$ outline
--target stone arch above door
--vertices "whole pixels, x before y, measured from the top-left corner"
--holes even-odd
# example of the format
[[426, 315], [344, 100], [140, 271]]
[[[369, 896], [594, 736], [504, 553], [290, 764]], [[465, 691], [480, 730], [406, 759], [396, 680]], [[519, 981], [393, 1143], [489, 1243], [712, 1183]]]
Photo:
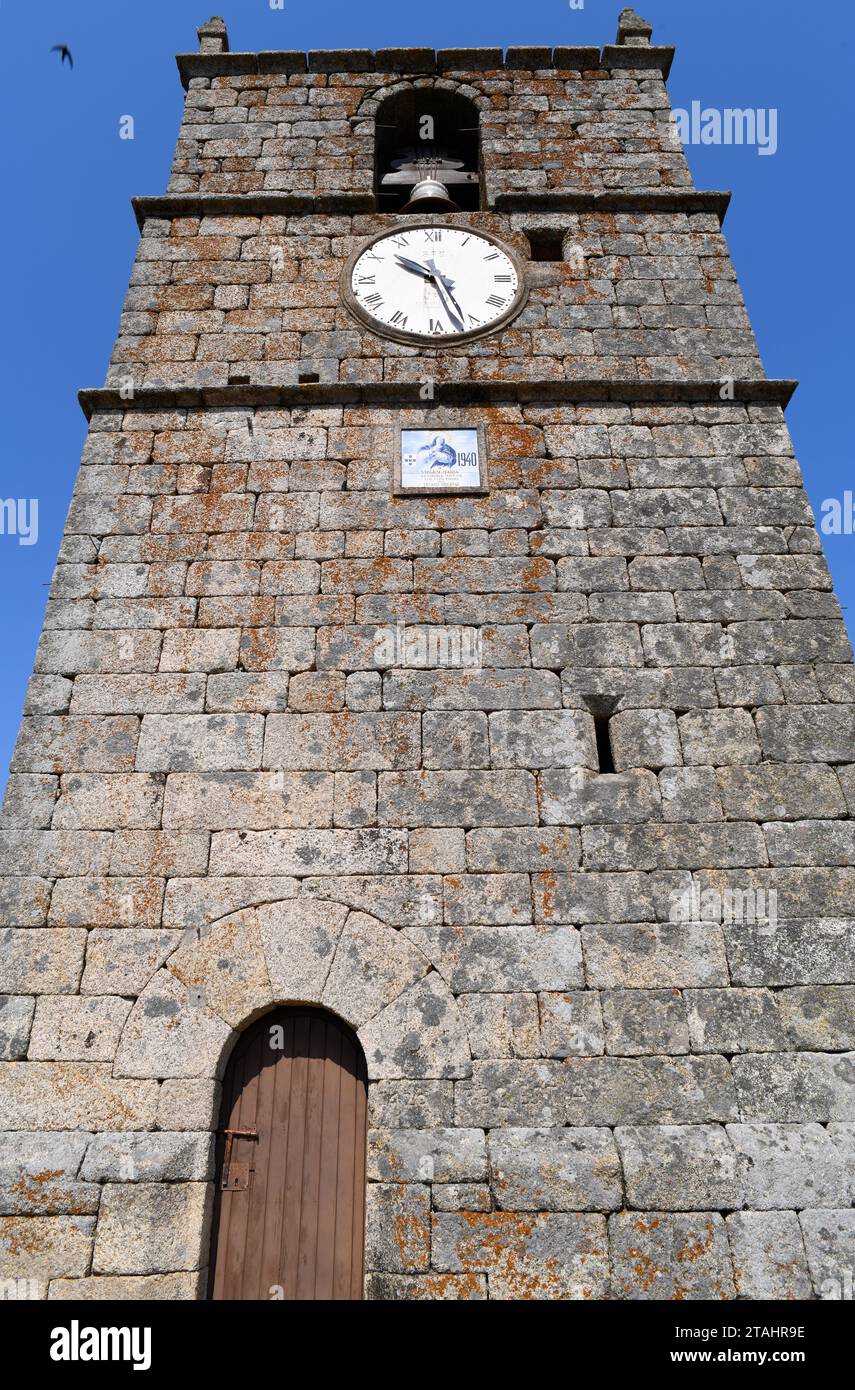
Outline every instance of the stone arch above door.
[[180, 945], [151, 979], [128, 1015], [118, 1046], [113, 1075], [130, 1078], [220, 1078], [239, 1030], [276, 1005], [290, 1003], [320, 1004], [342, 1018], [355, 1030], [366, 1055], [369, 1079], [461, 1078], [472, 1074], [470, 1048], [452, 993], [423, 953], [402, 935], [372, 916], [339, 903], [307, 898], [276, 901], [230, 913], [201, 931], [198, 938]]

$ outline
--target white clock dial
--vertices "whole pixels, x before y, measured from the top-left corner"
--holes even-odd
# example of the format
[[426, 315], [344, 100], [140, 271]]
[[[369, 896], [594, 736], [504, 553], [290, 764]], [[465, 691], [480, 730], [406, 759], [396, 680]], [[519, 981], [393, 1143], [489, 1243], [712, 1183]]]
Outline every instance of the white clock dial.
[[353, 311], [378, 333], [404, 341], [456, 341], [490, 332], [504, 325], [523, 304], [524, 288], [514, 255], [497, 241], [467, 228], [441, 225], [406, 225], [376, 238], [353, 259], [346, 273], [347, 299]]

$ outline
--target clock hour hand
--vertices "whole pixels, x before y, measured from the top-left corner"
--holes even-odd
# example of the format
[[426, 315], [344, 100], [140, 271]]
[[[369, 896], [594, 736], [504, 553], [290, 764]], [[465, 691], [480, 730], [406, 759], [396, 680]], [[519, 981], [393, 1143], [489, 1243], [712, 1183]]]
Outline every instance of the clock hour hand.
[[434, 274], [426, 267], [410, 259], [396, 254], [396, 261], [404, 268], [425, 278], [430, 280], [434, 279]]

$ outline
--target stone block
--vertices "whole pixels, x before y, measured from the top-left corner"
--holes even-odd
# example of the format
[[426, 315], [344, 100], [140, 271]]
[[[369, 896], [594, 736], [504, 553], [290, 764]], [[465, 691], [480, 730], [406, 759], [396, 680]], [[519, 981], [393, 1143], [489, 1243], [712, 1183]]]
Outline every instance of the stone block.
[[56, 716], [30, 716], [23, 720], [11, 764], [12, 772], [68, 774], [75, 772], [133, 772], [140, 720], [130, 716], [111, 716], [95, 718], [73, 714]]
[[732, 1063], [741, 1120], [793, 1123], [855, 1120], [855, 1089], [852, 1084], [854, 1055], [850, 1053], [785, 1053], [747, 1054], [734, 1058]]
[[214, 1180], [214, 1135], [183, 1132], [127, 1133], [94, 1135], [88, 1144], [81, 1172], [82, 1179], [96, 1183], [164, 1183]]
[[392, 1273], [406, 1273], [429, 1269], [431, 1253], [430, 1188], [422, 1183], [410, 1182], [378, 1183], [369, 1184], [366, 1199], [366, 1269]]
[[50, 1301], [130, 1301], [195, 1301], [205, 1297], [206, 1271], [184, 1273], [160, 1274], [146, 1276], [98, 1276], [73, 1279], [51, 1279], [47, 1296]]
[[632, 768], [649, 768], [656, 771], [667, 766], [681, 765], [683, 761], [677, 727], [677, 720], [672, 711], [658, 710], [632, 710], [616, 714], [609, 720], [609, 733], [615, 769], [619, 772]]
[[639, 769], [612, 774], [602, 774], [582, 768], [572, 770], [544, 771], [539, 779], [543, 820], [548, 824], [573, 824], [647, 822], [661, 819], [661, 802], [655, 774], [651, 771]]
[[131, 1000], [106, 996], [47, 996], [38, 999], [28, 1053], [30, 1060], [86, 1061], [113, 1061], [121, 1031], [131, 1006]]
[[745, 1205], [751, 1208], [776, 1210], [843, 1206], [847, 1199], [847, 1177], [845, 1157], [820, 1123], [800, 1124], [732, 1124], [727, 1127], [728, 1136], [735, 1149], [745, 1158]]
[[340, 904], [299, 900], [270, 902], [256, 912], [260, 947], [260, 960], [266, 961], [273, 997], [279, 999], [318, 999], [327, 979], [347, 915], [347, 908]]
[[31, 996], [0, 994], [0, 1059], [8, 1061], [19, 1060], [26, 1057], [36, 1000]]
[[368, 1137], [368, 1181], [382, 1183], [458, 1183], [483, 1182], [487, 1176], [487, 1156], [484, 1132], [479, 1129], [419, 1129], [391, 1128], [370, 1130]]
[[497, 768], [567, 768], [586, 767], [594, 769], [598, 766], [592, 716], [579, 711], [566, 710], [558, 711], [545, 710], [534, 712], [501, 712], [490, 715], [490, 744], [493, 766]]
[[725, 1218], [732, 1255], [735, 1287], [738, 1298], [754, 1300], [810, 1300], [813, 1295], [799, 1220], [794, 1212], [785, 1211], [733, 1212]]
[[165, 880], [158, 878], [144, 878], [95, 877], [85, 878], [69, 877], [57, 881], [52, 897], [49, 918], [51, 924], [62, 927], [128, 926], [135, 927], [157, 926], [160, 922]]
[[610, 1130], [578, 1127], [555, 1129], [501, 1128], [490, 1131], [488, 1142], [491, 1188], [497, 1208], [513, 1211], [608, 1211], [623, 1206], [623, 1185], [617, 1151]]
[[46, 923], [51, 891], [51, 885], [48, 879], [35, 877], [0, 877], [0, 920], [5, 926], [26, 927], [39, 927]]
[[839, 763], [851, 761], [855, 735], [855, 709], [850, 706], [820, 705], [777, 707], [759, 709], [756, 718], [757, 733], [764, 758], [785, 763]]
[[847, 1298], [851, 1289], [853, 1248], [855, 1250], [855, 1210], [850, 1209], [802, 1211], [799, 1216], [811, 1276], [816, 1296], [823, 1300], [835, 1301]]
[[691, 1301], [728, 1300], [735, 1297], [732, 1268], [725, 1224], [719, 1213], [620, 1212], [609, 1217], [609, 1243], [613, 1273], [613, 1298], [632, 1300], [670, 1300]]
[[175, 1183], [107, 1183], [103, 1192], [92, 1264], [92, 1274], [132, 1274], [147, 1275], [200, 1269], [206, 1265], [208, 1256], [207, 1244], [210, 1218], [210, 1185], [202, 1182]]
[[405, 934], [435, 965], [454, 993], [492, 990], [513, 993], [522, 991], [571, 989], [584, 983], [579, 933], [571, 927], [436, 926], [404, 928]]
[[453, 1081], [434, 1079], [417, 1080], [395, 1079], [387, 1080], [379, 1079], [369, 1089], [369, 1124], [381, 1128], [427, 1128], [450, 1125], [454, 1118]]
[[[462, 872], [466, 867], [466, 838], [463, 829], [445, 828], [419, 828], [411, 831], [409, 837], [409, 867], [412, 874], [445, 874]], [[476, 864], [469, 867], [481, 867]]]
[[538, 819], [535, 781], [531, 774], [521, 771], [472, 772], [461, 771], [383, 772], [378, 779], [378, 822], [385, 826], [401, 825], [417, 828], [423, 826], [452, 826], [468, 828], [479, 825], [536, 825]]
[[0, 988], [8, 995], [38, 994], [61, 995], [76, 992], [80, 981], [86, 944], [86, 931], [78, 929], [21, 929], [0, 927]]
[[778, 920], [774, 931], [764, 930], [764, 926], [737, 922], [725, 927], [727, 954], [733, 984], [749, 986], [773, 986], [846, 983], [855, 973], [855, 935], [848, 920], [807, 918], [798, 921]]
[[760, 761], [761, 753], [751, 715], [745, 710], [722, 710], [685, 714], [678, 720], [684, 759], [687, 764], [720, 766], [750, 764]]
[[830, 986], [808, 985], [780, 990], [776, 995], [782, 1029], [789, 1047], [799, 1050], [834, 1052], [855, 1049], [855, 986]]
[[417, 715], [397, 714], [357, 714], [344, 711], [333, 715], [316, 714], [302, 715], [292, 714], [272, 715], [268, 718], [264, 754], [264, 765], [272, 768], [308, 770], [376, 770], [418, 766], [421, 757], [420, 722]]
[[650, 1125], [616, 1128], [615, 1135], [626, 1183], [627, 1205], [642, 1210], [678, 1211], [728, 1209], [743, 1205], [747, 1162], [729, 1141], [727, 1132], [720, 1125]]
[[592, 925], [583, 927], [582, 942], [588, 986], [606, 989], [690, 988], [694, 986], [729, 984], [723, 934], [719, 926], [703, 923], [633, 925]]
[[832, 768], [821, 765], [774, 763], [765, 762], [756, 766], [720, 768], [716, 773], [725, 817], [737, 820], [798, 820], [804, 817], [834, 817], [845, 813], [845, 804]]
[[692, 1051], [700, 1053], [721, 1053], [730, 1055], [744, 1050], [755, 1052], [783, 1050], [787, 1045], [779, 1010], [780, 995], [763, 988], [749, 989], [732, 986], [724, 989], [691, 989], [684, 992]]
[[422, 720], [423, 757], [424, 767], [435, 770], [470, 768], [488, 768], [490, 764], [490, 747], [487, 718], [484, 714], [475, 712], [457, 714], [448, 712], [440, 714], [424, 713]]
[[127, 1081], [114, 1078], [109, 1063], [49, 1062], [0, 1062], [0, 1129], [83, 1130], [110, 1130], [143, 1129], [153, 1124], [157, 1099], [157, 1084], [149, 1080]]
[[524, 924], [531, 920], [531, 900], [528, 874], [494, 873], [487, 874], [464, 874], [447, 876], [443, 881], [444, 923], [453, 926], [462, 926], [487, 924], [498, 925]]
[[[214, 876], [243, 876], [253, 879], [285, 874], [303, 877], [309, 874], [396, 874], [405, 872], [407, 851], [406, 830], [367, 828], [358, 829], [308, 830], [234, 831], [215, 833], [212, 838], [210, 872]], [[262, 898], [274, 896], [269, 890]]]
[[648, 1054], [677, 1055], [689, 1052], [689, 1035], [684, 1004], [679, 990], [606, 990], [602, 996], [602, 1005], [606, 1053], [620, 1056], [638, 1056]]
[[331, 774], [277, 771], [273, 772], [172, 772], [167, 778], [163, 809], [163, 826], [170, 829], [237, 830], [243, 829], [260, 830], [305, 826], [330, 826], [333, 818], [333, 778]]
[[711, 1056], [696, 1057], [643, 1056], [642, 1057], [569, 1057], [563, 1064], [563, 1087], [564, 1117], [568, 1124], [625, 1125], [690, 1125], [733, 1120], [737, 1119], [737, 1100], [730, 1068], [723, 1058]]
[[432, 1265], [442, 1271], [488, 1274], [491, 1297], [502, 1300], [603, 1299], [609, 1291], [609, 1270], [604, 1216], [584, 1213], [540, 1213], [496, 1212], [475, 1214], [439, 1213], [433, 1217]]
[[139, 770], [161, 772], [246, 770], [260, 767], [264, 726], [263, 716], [255, 714], [194, 714], [176, 715], [146, 714], [143, 718], [136, 764]]
[[541, 1029], [541, 1052], [543, 1056], [559, 1058], [584, 1055], [602, 1055], [605, 1049], [603, 1020], [599, 993], [594, 990], [539, 994], [539, 1006]]
[[578, 831], [563, 826], [559, 828], [529, 827], [474, 829], [466, 835], [467, 866], [470, 870], [483, 872], [516, 871], [530, 872], [548, 868], [565, 869], [578, 865], [581, 852], [581, 843]]
[[[365, 913], [351, 912], [338, 939], [333, 960], [323, 987], [322, 1001], [325, 1006], [346, 1019], [355, 1027], [361, 1026], [397, 998], [401, 992], [425, 975], [430, 967], [428, 959], [400, 933], [396, 933]], [[302, 902], [297, 905], [302, 911], [330, 916], [335, 909], [332, 904]]]
[[366, 1057], [369, 1080], [390, 1079], [460, 1078], [470, 1076], [472, 1064], [467, 1039], [452, 996], [435, 971], [410, 986], [359, 1030], [358, 1035]]
[[483, 1058], [536, 1057], [540, 1055], [540, 1031], [537, 996], [532, 993], [475, 993], [459, 995], [457, 1001], [459, 1011], [468, 1035], [470, 1050], [473, 1057]]
[[93, 1216], [24, 1216], [0, 1216], [0, 1278], [9, 1279], [45, 1280], [59, 1275], [80, 1276], [87, 1273], [92, 1255], [95, 1220]]
[[[671, 823], [696, 823], [720, 821], [722, 817], [721, 800], [715, 772], [711, 767], [665, 767], [660, 773], [658, 779], [663, 819]], [[745, 819], [743, 815], [736, 819]]]

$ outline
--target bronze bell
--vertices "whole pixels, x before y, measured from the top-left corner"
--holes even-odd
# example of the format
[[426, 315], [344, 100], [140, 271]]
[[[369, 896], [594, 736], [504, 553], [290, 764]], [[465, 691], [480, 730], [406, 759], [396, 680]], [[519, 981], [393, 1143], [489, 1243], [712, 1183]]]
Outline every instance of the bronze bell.
[[459, 206], [451, 198], [445, 184], [434, 177], [427, 177], [418, 181], [412, 189], [409, 201], [401, 209], [401, 213], [420, 212], [451, 212], [460, 211]]

